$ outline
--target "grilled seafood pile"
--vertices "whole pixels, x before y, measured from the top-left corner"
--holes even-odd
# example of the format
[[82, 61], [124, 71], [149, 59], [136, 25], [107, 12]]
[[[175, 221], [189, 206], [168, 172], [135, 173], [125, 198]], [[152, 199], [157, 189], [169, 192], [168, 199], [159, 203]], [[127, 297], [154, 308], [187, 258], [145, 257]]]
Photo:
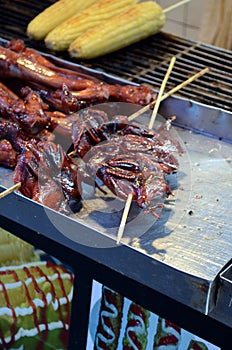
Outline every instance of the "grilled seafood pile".
[[166, 176], [177, 171], [179, 165], [175, 154], [182, 152], [179, 143], [170, 137], [169, 131], [171, 120], [169, 120], [156, 131], [147, 128], [134, 122], [130, 124], [126, 115], [116, 115], [112, 117], [93, 105], [108, 101], [120, 101], [143, 105], [150, 103], [156, 96], [150, 88], [144, 86], [120, 85], [111, 85], [85, 74], [58, 67], [32, 49], [26, 48], [21, 41], [16, 40], [9, 43], [8, 47], [0, 47], [0, 165], [14, 169], [14, 183], [21, 183], [20, 191], [24, 195], [44, 205], [67, 214], [79, 211], [82, 203], [82, 182], [90, 182], [103, 191], [97, 180], [101, 181], [113, 194], [124, 200], [132, 193], [134, 201], [147, 212], [157, 216], [157, 208], [163, 206], [161, 198], [165, 198], [172, 194]]

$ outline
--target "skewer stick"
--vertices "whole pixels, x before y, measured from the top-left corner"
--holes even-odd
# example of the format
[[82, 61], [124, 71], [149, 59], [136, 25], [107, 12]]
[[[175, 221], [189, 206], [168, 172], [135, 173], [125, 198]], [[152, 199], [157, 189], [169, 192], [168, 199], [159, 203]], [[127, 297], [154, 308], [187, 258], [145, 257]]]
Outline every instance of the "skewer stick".
[[164, 13], [167, 13], [175, 9], [180, 6], [185, 4], [186, 3], [190, 2], [192, 0], [184, 0], [180, 1], [170, 6], [163, 10]]
[[[161, 97], [164, 91], [166, 84], [176, 60], [175, 56], [171, 59], [169, 67], [167, 71], [161, 86], [154, 110], [149, 124], [149, 128], [150, 130], [153, 126], [155, 119], [160, 103]], [[132, 194], [129, 194], [127, 198], [126, 204], [124, 210], [120, 224], [117, 236], [117, 240], [116, 243], [119, 244], [121, 239], [122, 238], [126, 223], [130, 208], [132, 201]]]
[[16, 190], [20, 188], [21, 186], [21, 182], [17, 183], [6, 190], [4, 190], [4, 191], [0, 193], [0, 199], [6, 196]]
[[156, 102], [155, 107], [152, 114], [149, 124], [149, 129], [152, 129], [154, 124], [157, 113], [161, 102], [161, 98], [165, 89], [166, 84], [171, 73], [176, 60], [176, 56], [172, 57], [170, 64], [160, 88], [158, 96]]
[[129, 212], [131, 206], [132, 200], [132, 194], [130, 193], [127, 198], [127, 200], [124, 209], [122, 217], [119, 228], [117, 236], [117, 242], [115, 243], [119, 244], [121, 239], [122, 238], [126, 223]]
[[[209, 72], [209, 68], [208, 67], [203, 69], [194, 75], [178, 85], [166, 93], [161, 97], [161, 101], [172, 95], [176, 92], [182, 88], [186, 86], [206, 73]], [[151, 102], [151, 103], [140, 109], [139, 110], [128, 117], [128, 121], [131, 121], [139, 116], [143, 113], [149, 110], [156, 102], [156, 100], [155, 100]]]
[[203, 69], [202, 70], [191, 77], [182, 83], [178, 85], [162, 96], [161, 101], [162, 101], [179, 90], [193, 81], [197, 79], [201, 76], [208, 72], [209, 72], [210, 69], [208, 67]]
[[71, 151], [71, 152], [67, 154], [67, 155], [71, 157], [77, 153], [75, 151]]

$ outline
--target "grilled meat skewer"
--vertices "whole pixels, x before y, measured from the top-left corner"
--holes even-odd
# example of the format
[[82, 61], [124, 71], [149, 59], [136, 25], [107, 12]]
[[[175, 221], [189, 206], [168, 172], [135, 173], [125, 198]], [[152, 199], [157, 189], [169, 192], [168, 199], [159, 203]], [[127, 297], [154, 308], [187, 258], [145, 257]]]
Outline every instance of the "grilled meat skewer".
[[24, 100], [23, 100], [16, 95], [8, 88], [4, 84], [0, 82], [0, 113], [3, 117], [11, 120], [18, 123], [26, 132], [31, 134], [35, 134], [45, 128], [49, 124], [50, 120], [46, 114], [43, 107], [43, 103], [38, 94], [34, 92], [30, 89], [28, 89], [26, 94]]
[[27, 142], [26, 146], [19, 155], [17, 164], [14, 173], [14, 183], [21, 183], [20, 191], [22, 194], [51, 208], [68, 214], [72, 211], [76, 211], [79, 210], [81, 203], [80, 173], [77, 168], [73, 163], [70, 157], [66, 155], [61, 146], [47, 141], [46, 142], [40, 141], [36, 143], [32, 141], [33, 142]]

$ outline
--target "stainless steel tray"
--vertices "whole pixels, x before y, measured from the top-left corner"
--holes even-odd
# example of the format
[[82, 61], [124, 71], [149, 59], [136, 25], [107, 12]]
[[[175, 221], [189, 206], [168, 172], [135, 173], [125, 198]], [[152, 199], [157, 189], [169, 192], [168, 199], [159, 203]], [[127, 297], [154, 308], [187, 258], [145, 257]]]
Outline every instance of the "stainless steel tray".
[[[231, 231], [232, 215], [231, 205], [232, 201], [232, 168], [231, 164], [232, 144], [232, 113], [180, 98], [170, 97], [162, 103], [157, 124], [162, 122], [162, 117], [177, 116], [173, 131], [183, 145], [185, 152], [180, 159], [180, 169], [177, 175], [172, 178], [175, 196], [167, 200], [161, 214], [161, 220], [156, 220], [149, 215], [145, 215], [136, 206], [132, 207], [124, 235], [120, 245], [116, 246], [116, 235], [122, 212], [124, 203], [110, 196], [106, 199], [88, 192], [87, 188], [83, 208], [79, 214], [67, 217], [30, 200], [17, 193], [12, 194], [0, 200], [0, 213], [4, 216], [62, 244], [64, 248], [69, 247], [75, 252], [83, 254], [152, 288], [205, 314], [209, 314], [216, 306], [219, 275], [232, 259]], [[97, 72], [53, 58], [58, 63], [94, 74], [109, 82], [127, 83], [107, 74]], [[0, 189], [3, 190], [12, 184], [12, 172], [6, 169], [0, 168]], [[224, 308], [218, 317], [219, 321], [224, 321]], [[147, 124], [148, 120], [145, 115], [140, 121]], [[228, 324], [232, 325], [231, 317]]]

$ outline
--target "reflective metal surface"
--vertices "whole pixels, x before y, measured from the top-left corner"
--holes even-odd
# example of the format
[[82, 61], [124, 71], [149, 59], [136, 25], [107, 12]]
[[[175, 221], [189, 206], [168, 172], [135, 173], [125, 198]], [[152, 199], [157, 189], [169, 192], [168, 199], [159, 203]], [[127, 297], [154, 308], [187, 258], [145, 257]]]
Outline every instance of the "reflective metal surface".
[[[219, 274], [230, 262], [232, 255], [231, 230], [232, 176], [232, 113], [182, 98], [172, 97], [162, 103], [156, 126], [164, 121], [163, 117], [177, 116], [172, 131], [181, 143], [185, 151], [180, 158], [180, 171], [169, 179], [175, 195], [166, 201], [159, 220], [143, 213], [136, 206], [132, 206], [121, 244], [118, 248], [115, 241], [124, 203], [112, 197], [104, 198], [100, 195], [96, 196], [91, 189], [87, 188], [81, 212], [71, 217], [67, 217], [44, 207], [18, 194], [12, 194], [0, 200], [0, 211], [2, 215], [35, 231], [42, 237], [47, 237], [62, 244], [64, 248], [71, 247], [73, 251], [73, 259], [75, 259], [75, 252], [83, 254], [127, 276], [195, 309], [207, 314], [217, 308], [217, 296], [220, 290]], [[1, 167], [0, 174], [1, 191], [12, 184], [12, 172]], [[224, 323], [224, 313], [229, 311], [224, 306], [216, 316]], [[107, 81], [118, 82], [124, 81], [105, 74], [101, 74]], [[140, 121], [146, 125], [148, 121], [145, 115]]]
[[[177, 120], [178, 126], [173, 127], [173, 131], [183, 145], [185, 152], [180, 159], [180, 169], [177, 175], [172, 179], [174, 196], [167, 200], [161, 214], [161, 220], [156, 220], [149, 215], [147, 216], [135, 206], [132, 207], [122, 242], [123, 248], [116, 246], [115, 240], [123, 206], [121, 201], [113, 198], [113, 208], [111, 201], [106, 201], [102, 196], [95, 198], [92, 192], [89, 197], [85, 199], [82, 211], [72, 217], [67, 217], [48, 209], [44, 212], [44, 208], [38, 204], [32, 205], [32, 201], [18, 194], [12, 194], [0, 201], [0, 210], [3, 215], [34, 229], [53, 239], [65, 241], [64, 248], [66, 244], [72, 246], [74, 250], [83, 252], [93, 258], [138, 280], [155, 289], [204, 313], [211, 311], [215, 306], [215, 296], [217, 292], [217, 279], [220, 272], [228, 263], [232, 256], [231, 230], [232, 176], [231, 158], [232, 150], [232, 144], [220, 140], [216, 137], [217, 133], [223, 138], [223, 131], [213, 121], [220, 117], [222, 112], [184, 100], [179, 99], [174, 102], [178, 107]], [[185, 127], [185, 123], [190, 124], [188, 117], [195, 118], [194, 110], [203, 111], [202, 116], [198, 115], [198, 119], [201, 124], [201, 131], [197, 133], [197, 126], [193, 121], [194, 131]], [[11, 186], [11, 171], [1, 168], [0, 173], [1, 188]], [[48, 224], [53, 226], [62, 234], [55, 237], [50, 230], [45, 229]], [[224, 119], [230, 128], [232, 121], [231, 114], [223, 112]], [[103, 256], [97, 248], [108, 247]], [[169, 101], [173, 104], [173, 98], [166, 101], [165, 105], [168, 112]], [[162, 118], [158, 118], [157, 123], [162, 122]], [[28, 213], [34, 214], [34, 219]], [[208, 136], [213, 132], [214, 137]], [[211, 130], [214, 124], [216, 129]], [[167, 115], [164, 108], [162, 112]], [[189, 104], [189, 110], [185, 107]]]

